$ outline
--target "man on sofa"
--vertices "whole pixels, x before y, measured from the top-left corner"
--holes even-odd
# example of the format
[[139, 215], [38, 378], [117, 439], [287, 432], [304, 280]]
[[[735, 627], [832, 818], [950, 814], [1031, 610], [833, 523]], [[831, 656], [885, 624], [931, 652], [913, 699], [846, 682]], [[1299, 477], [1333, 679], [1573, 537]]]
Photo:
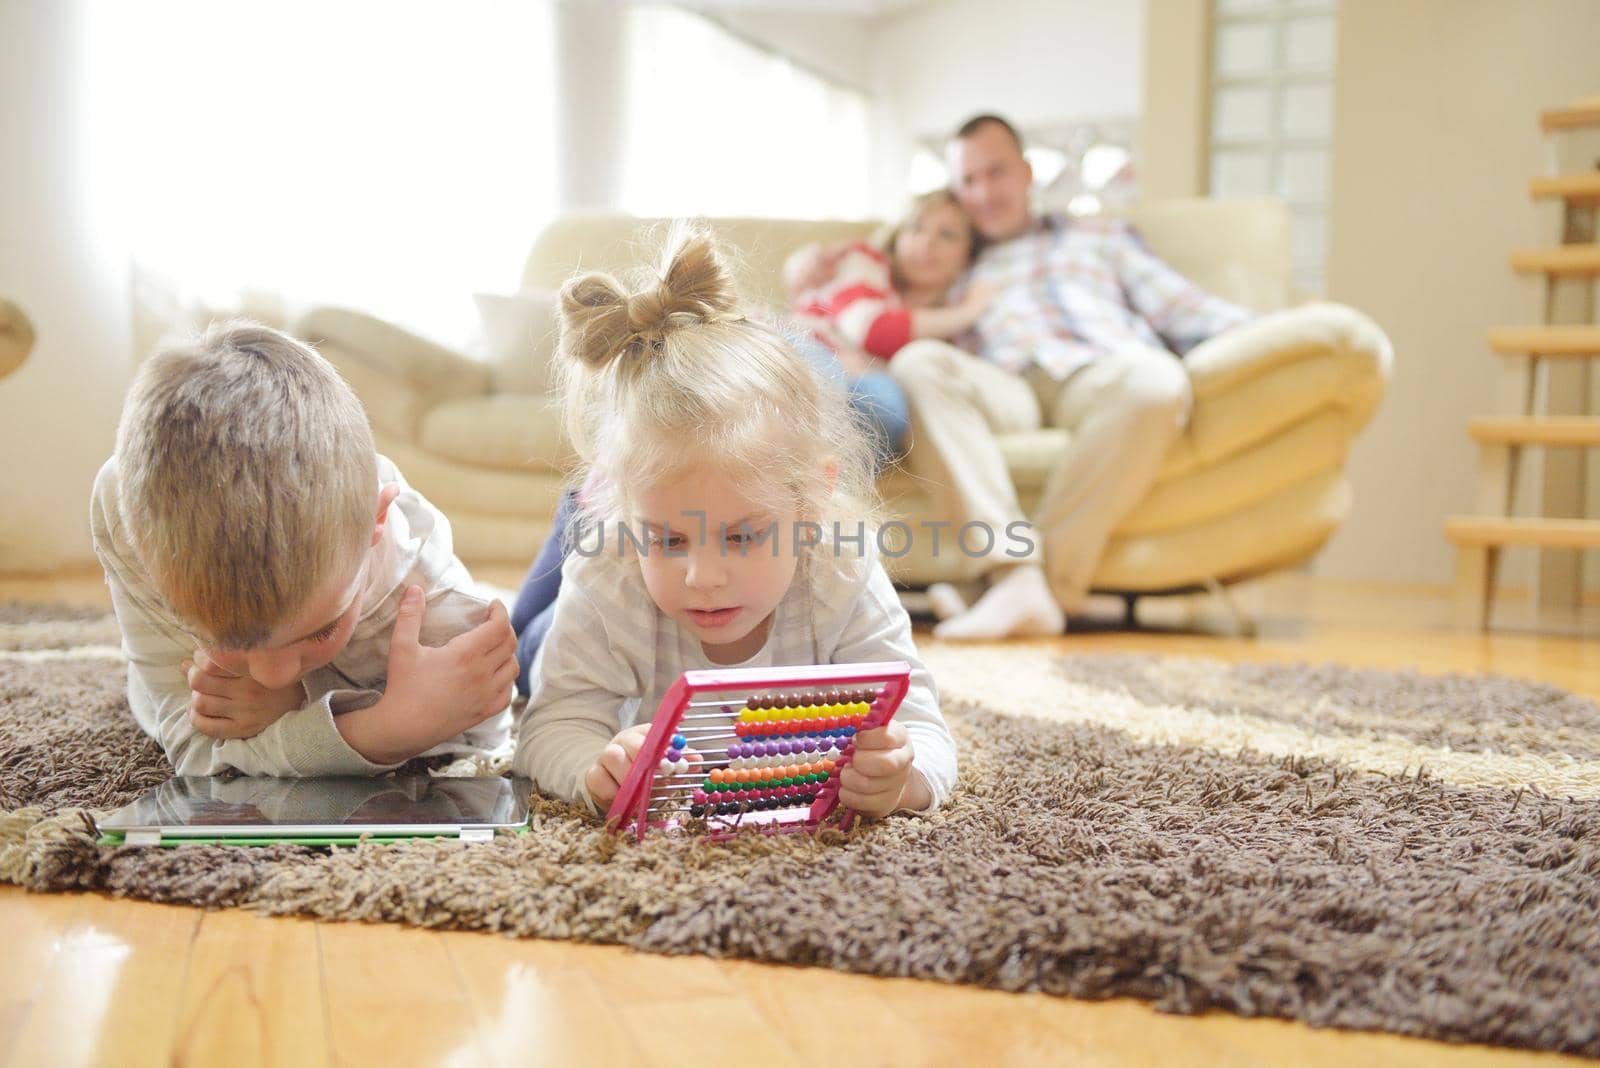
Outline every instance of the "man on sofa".
[[[939, 341], [918, 341], [901, 350], [888, 367], [907, 393], [915, 442], [908, 459], [915, 472], [949, 492], [954, 524], [983, 523], [997, 535], [1014, 522], [1031, 518], [1034, 549], [1027, 556], [991, 556], [984, 595], [969, 609], [948, 589], [935, 590], [934, 604], [948, 617], [934, 631], [941, 639], [985, 639], [1059, 633], [1084, 597], [1110, 533], [1148, 491], [1165, 455], [1186, 425], [1191, 401], [1189, 380], [1177, 356], [1252, 315], [1198, 288], [1152, 254], [1124, 221], [1036, 215], [1029, 200], [1032, 174], [1015, 127], [996, 115], [980, 115], [963, 124], [946, 147], [954, 191], [985, 242], [966, 282], [987, 282], [999, 291], [966, 341], [976, 356]], [[1035, 516], [1025, 518], [995, 434], [1037, 429], [1043, 424], [1072, 430], [1072, 443], [1047, 479]]]

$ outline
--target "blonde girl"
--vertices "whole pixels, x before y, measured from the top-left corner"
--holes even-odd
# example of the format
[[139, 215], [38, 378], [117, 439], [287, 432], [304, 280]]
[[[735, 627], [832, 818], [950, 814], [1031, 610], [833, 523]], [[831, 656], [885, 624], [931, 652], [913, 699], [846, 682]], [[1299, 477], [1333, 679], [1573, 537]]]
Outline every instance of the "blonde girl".
[[858, 735], [858, 755], [842, 778], [841, 802], [869, 816], [936, 807], [954, 784], [956, 757], [931, 678], [915, 652], [908, 619], [877, 556], [873, 509], [871, 445], [837, 389], [779, 334], [740, 315], [722, 256], [707, 236], [681, 232], [669, 240], [660, 273], [630, 291], [607, 275], [589, 274], [570, 281], [561, 294], [562, 332], [558, 356], [568, 433], [587, 471], [579, 521], [550, 626], [531, 668], [529, 703], [519, 726], [515, 765], [545, 792], [605, 810], [636, 757], [662, 695], [683, 671], [694, 669], [907, 660], [913, 667], [911, 690], [890, 726]]

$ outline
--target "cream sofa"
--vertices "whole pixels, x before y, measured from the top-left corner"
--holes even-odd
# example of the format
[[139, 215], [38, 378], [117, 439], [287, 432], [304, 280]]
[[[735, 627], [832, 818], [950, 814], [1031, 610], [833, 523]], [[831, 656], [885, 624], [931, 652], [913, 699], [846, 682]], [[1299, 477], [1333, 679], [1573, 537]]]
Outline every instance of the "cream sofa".
[[[1369, 319], [1349, 309], [1327, 304], [1313, 331], [1286, 336], [1269, 317], [1200, 346], [1186, 358], [1196, 400], [1188, 430], [1170, 452], [1154, 488], [1118, 528], [1095, 575], [1096, 589], [1131, 593], [1169, 591], [1238, 580], [1306, 560], [1322, 546], [1351, 509], [1351, 489], [1343, 470], [1352, 441], [1372, 414], [1385, 388], [1390, 357], [1387, 339]], [[380, 448], [452, 519], [459, 554], [471, 563], [529, 561], [546, 535], [570, 457], [562, 445], [557, 404], [545, 394], [544, 370], [554, 341], [553, 292], [577, 269], [623, 270], [649, 261], [664, 223], [615, 215], [561, 217], [537, 236], [523, 274], [523, 295], [531, 311], [525, 343], [500, 360], [478, 362], [368, 316], [337, 308], [314, 309], [295, 326], [340, 368], [367, 405]], [[1157, 253], [1207, 289], [1265, 313], [1292, 301], [1288, 214], [1279, 202], [1189, 200], [1151, 203], [1129, 213]], [[806, 242], [860, 236], [874, 229], [869, 223], [712, 219], [706, 223], [734, 253], [741, 292], [751, 304], [781, 307], [780, 265], [791, 251]], [[1057, 456], [1072, 445], [1068, 431], [1050, 428], [1001, 440], [1025, 507], [1031, 505]], [[917, 537], [909, 554], [888, 564], [896, 580], [909, 585], [970, 578], [981, 563], [958, 552], [931, 553], [931, 538]], [[892, 512], [911, 525], [941, 519], [939, 499], [897, 467], [879, 485]]]

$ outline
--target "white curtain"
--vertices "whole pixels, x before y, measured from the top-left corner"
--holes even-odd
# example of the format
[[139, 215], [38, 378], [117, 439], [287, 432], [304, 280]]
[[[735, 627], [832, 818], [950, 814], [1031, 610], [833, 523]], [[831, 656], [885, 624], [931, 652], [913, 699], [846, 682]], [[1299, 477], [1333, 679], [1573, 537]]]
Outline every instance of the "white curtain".
[[870, 214], [869, 108], [865, 94], [838, 85], [736, 37], [699, 15], [659, 5], [642, 5], [631, 10], [626, 168], [622, 194], [624, 210], [647, 216], [735, 215], [808, 218], [864, 218]]
[[352, 305], [459, 345], [476, 325], [472, 291], [514, 289], [528, 244], [555, 207], [553, 27], [550, 3], [538, 0], [441, 4], [411, 0], [236, 0], [102, 0], [93, 9], [88, 118], [98, 209], [107, 241], [125, 250], [143, 284], [142, 300], [168, 300], [173, 309], [200, 313], [329, 302]]

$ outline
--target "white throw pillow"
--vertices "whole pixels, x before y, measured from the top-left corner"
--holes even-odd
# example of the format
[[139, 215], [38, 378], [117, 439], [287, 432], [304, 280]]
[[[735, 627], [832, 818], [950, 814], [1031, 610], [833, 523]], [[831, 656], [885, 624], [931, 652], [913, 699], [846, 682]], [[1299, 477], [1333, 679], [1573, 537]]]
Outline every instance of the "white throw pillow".
[[477, 293], [473, 295], [479, 312], [493, 390], [498, 393], [543, 394], [548, 391], [550, 363], [555, 349], [557, 325], [557, 293], [527, 290], [511, 295]]

